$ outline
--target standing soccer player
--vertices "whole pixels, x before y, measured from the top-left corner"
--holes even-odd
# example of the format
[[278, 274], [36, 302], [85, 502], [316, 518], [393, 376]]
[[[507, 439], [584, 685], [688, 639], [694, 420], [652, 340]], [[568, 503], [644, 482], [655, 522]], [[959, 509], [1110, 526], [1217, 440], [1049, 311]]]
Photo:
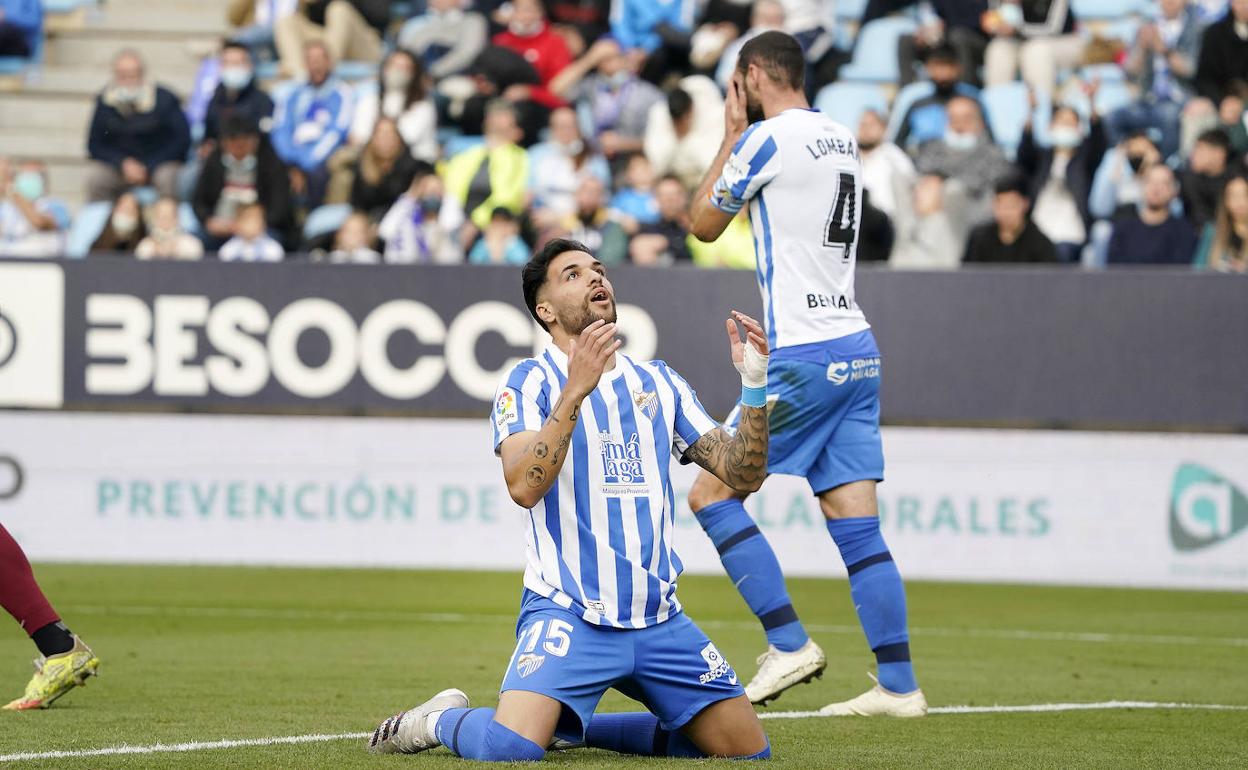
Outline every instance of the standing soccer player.
[[88, 647], [63, 624], [36, 582], [30, 564], [21, 548], [4, 527], [0, 525], [0, 603], [29, 635], [42, 655], [35, 662], [35, 672], [23, 695], [4, 706], [4, 710], [25, 710], [47, 708], [54, 701], [95, 674], [100, 661]]
[[[551, 240], [523, 269], [523, 293], [530, 313], [551, 335], [552, 343], [541, 356], [518, 363], [504, 378], [493, 405], [494, 443], [512, 499], [527, 510], [526, 567], [516, 647], [502, 683], [498, 707], [470, 709], [463, 691], [446, 689], [422, 705], [382, 722], [368, 744], [377, 753], [416, 753], [443, 744], [461, 758], [489, 761], [536, 761], [554, 739], [638, 756], [769, 758], [768, 739], [732, 668], [705, 634], [684, 614], [674, 592], [682, 565], [673, 548], [674, 494], [669, 475], [670, 456], [697, 463], [727, 487], [744, 493], [758, 489], [766, 475], [768, 437], [765, 411], [768, 349], [762, 326], [740, 313], [726, 323], [734, 362], [743, 382], [739, 427], [731, 436], [706, 414], [688, 383], [662, 361], [639, 362], [617, 352], [615, 295], [602, 265], [577, 241]], [[649, 712], [592, 715], [601, 697], [611, 687], [645, 704]]]
[[[727, 100], [725, 140], [692, 206], [692, 231], [700, 240], [713, 241], [748, 203], [771, 355], [770, 472], [803, 476], [819, 500], [829, 531], [847, 567], [853, 602], [878, 666], [878, 686], [851, 700], [824, 708], [829, 714], [923, 716], [928, 708], [911, 666], [904, 590], [901, 578], [880, 532], [875, 487], [883, 478], [884, 463], [879, 428], [880, 355], [866, 318], [854, 300], [854, 273], [862, 196], [861, 164], [855, 139], [850, 131], [810, 107], [804, 95], [804, 58], [798, 42], [788, 34], [767, 31], [743, 45]], [[742, 504], [746, 496], [702, 472], [688, 495], [694, 513], [717, 547], [726, 570], [763, 626], [770, 645], [746, 691], [752, 702], [765, 703], [789, 688], [823, 673], [826, 656], [806, 634], [790, 602], [778, 561]]]

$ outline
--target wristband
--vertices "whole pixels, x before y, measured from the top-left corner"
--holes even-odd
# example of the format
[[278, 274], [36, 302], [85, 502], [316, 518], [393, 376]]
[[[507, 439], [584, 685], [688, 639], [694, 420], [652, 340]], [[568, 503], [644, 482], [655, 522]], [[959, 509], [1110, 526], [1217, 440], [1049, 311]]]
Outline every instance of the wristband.
[[760, 387], [750, 387], [742, 385], [741, 400], [742, 405], [747, 407], [762, 408], [766, 406], [767, 390], [766, 386]]

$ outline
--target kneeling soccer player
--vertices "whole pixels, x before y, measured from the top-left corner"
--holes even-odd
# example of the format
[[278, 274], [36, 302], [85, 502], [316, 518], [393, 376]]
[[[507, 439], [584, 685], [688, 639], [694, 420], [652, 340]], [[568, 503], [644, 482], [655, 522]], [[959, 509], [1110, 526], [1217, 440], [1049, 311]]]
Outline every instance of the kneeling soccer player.
[[[769, 758], [768, 739], [732, 668], [705, 634], [684, 614], [674, 592], [682, 564], [673, 549], [674, 496], [669, 476], [670, 453], [701, 466], [743, 493], [762, 485], [767, 461], [766, 375], [768, 350], [762, 326], [738, 312], [726, 325], [743, 388], [740, 428], [732, 436], [709, 417], [686, 382], [662, 361], [639, 362], [617, 352], [615, 297], [602, 265], [580, 243], [555, 239], [531, 259], [523, 271], [524, 298], [530, 311], [554, 341], [540, 357], [519, 362], [506, 376], [493, 406], [494, 441], [512, 499], [528, 510], [527, 561], [516, 648], [502, 683], [498, 709], [470, 708], [463, 692], [452, 689], [382, 723], [367, 744], [374, 753], [416, 753], [442, 744], [462, 758], [489, 761], [536, 761], [555, 740], [639, 756]], [[594, 715], [595, 706], [610, 687], [644, 703], [649, 712]]]

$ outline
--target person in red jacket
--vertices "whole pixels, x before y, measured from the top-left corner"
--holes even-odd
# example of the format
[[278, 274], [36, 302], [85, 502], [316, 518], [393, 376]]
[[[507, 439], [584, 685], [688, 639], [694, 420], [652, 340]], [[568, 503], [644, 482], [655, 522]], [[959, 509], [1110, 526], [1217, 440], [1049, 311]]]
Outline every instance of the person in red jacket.
[[502, 96], [512, 102], [532, 101], [551, 110], [564, 105], [564, 101], [550, 91], [548, 87], [552, 79], [573, 61], [573, 57], [563, 37], [548, 22], [543, 4], [540, 0], [514, 0], [508, 29], [495, 35], [492, 44], [510, 49], [521, 55], [536, 70], [540, 82], [536, 85], [517, 84], [510, 86]]

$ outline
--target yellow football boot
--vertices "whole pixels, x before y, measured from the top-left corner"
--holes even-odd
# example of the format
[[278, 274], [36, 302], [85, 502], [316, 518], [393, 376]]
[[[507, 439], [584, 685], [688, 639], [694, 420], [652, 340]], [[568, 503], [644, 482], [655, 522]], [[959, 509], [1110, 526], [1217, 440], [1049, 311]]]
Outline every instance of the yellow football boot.
[[84, 685], [87, 678], [96, 674], [100, 661], [89, 647], [75, 635], [73, 648], [68, 652], [34, 661], [35, 673], [26, 688], [24, 695], [4, 706], [4, 710], [26, 710], [47, 708], [57, 699], [75, 687]]

